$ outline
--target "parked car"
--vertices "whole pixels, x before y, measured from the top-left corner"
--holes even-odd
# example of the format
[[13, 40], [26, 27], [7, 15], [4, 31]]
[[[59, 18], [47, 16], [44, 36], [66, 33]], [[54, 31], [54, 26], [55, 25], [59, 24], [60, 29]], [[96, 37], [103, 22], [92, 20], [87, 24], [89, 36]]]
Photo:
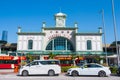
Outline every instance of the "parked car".
[[105, 67], [99, 64], [93, 63], [87, 63], [89, 64], [85, 64], [81, 67], [77, 68], [72, 68], [68, 69], [67, 74], [73, 76], [86, 75], [97, 75], [101, 77], [109, 76], [111, 74], [111, 70], [110, 72], [109, 67]]
[[117, 70], [117, 75], [119, 75], [120, 77], [120, 65]]
[[52, 60], [36, 60], [20, 68], [18, 75], [26, 76], [31, 75], [47, 75], [51, 76], [58, 75], [61, 73], [61, 67], [57, 64], [59, 64], [59, 61], [54, 60], [56, 61]]

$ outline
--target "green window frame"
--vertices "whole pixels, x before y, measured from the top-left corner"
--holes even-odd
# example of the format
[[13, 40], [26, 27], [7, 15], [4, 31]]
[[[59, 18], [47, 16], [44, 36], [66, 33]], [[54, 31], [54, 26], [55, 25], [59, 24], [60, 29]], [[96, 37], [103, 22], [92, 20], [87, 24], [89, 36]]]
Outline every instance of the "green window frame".
[[68, 50], [73, 51], [74, 50], [71, 42], [67, 39], [63, 37], [57, 37], [55, 38], [50, 41], [46, 47], [46, 50], [66, 50], [67, 51]]
[[33, 49], [33, 40], [28, 40], [28, 49]]
[[91, 40], [87, 40], [87, 50], [91, 50], [92, 48], [92, 44]]

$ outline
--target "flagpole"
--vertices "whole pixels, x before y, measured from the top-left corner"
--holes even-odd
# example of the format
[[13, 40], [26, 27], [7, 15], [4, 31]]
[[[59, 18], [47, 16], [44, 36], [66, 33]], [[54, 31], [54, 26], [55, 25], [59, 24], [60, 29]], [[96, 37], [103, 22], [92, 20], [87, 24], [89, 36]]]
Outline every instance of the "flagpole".
[[114, 32], [115, 41], [116, 47], [117, 59], [117, 64], [119, 67], [119, 55], [118, 50], [117, 37], [116, 24], [116, 22], [114, 10], [114, 1], [112, 0], [112, 12], [113, 20]]

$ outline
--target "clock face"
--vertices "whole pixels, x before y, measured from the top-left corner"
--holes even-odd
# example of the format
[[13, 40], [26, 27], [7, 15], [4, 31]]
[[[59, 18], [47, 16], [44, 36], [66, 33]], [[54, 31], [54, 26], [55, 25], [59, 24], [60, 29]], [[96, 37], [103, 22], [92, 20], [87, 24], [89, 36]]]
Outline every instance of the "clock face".
[[62, 26], [64, 22], [64, 20], [62, 19], [58, 19], [58, 26]]

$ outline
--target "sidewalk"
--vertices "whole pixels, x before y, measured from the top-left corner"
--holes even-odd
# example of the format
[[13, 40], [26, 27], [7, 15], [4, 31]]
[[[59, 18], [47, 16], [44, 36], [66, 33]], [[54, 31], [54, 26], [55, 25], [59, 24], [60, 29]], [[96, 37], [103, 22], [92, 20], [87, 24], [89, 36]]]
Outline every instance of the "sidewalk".
[[16, 74], [18, 73], [14, 73], [14, 69], [0, 69], [0, 75], [4, 75], [11, 74]]

